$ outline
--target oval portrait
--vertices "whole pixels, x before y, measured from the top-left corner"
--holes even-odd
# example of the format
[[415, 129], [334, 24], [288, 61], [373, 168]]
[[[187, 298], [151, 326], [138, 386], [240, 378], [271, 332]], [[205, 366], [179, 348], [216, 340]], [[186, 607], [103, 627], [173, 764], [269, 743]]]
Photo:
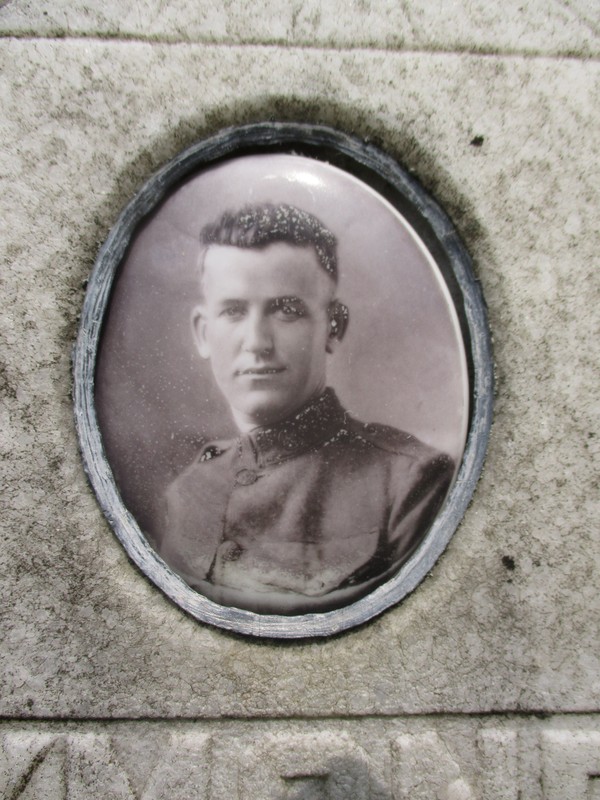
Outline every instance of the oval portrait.
[[174, 601], [198, 619], [245, 634], [286, 637], [325, 635], [359, 624], [399, 601], [418, 584], [443, 550], [465, 510], [481, 468], [491, 413], [491, 363], [484, 308], [467, 255], [446, 216], [407, 173], [381, 152], [331, 129], [289, 124], [264, 124], [229, 130], [186, 151], [153, 177], [123, 213], [99, 256], [89, 287], [75, 361], [76, 409], [85, 465], [101, 504], [132, 559]]

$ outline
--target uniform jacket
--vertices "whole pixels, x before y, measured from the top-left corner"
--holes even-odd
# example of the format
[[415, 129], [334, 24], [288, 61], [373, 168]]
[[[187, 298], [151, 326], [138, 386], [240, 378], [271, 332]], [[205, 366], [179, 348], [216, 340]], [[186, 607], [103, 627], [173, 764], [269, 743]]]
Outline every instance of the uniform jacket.
[[290, 419], [270, 427], [256, 429], [233, 440], [216, 441], [204, 446], [195, 461], [172, 483], [167, 492], [167, 523], [160, 552], [165, 561], [192, 587], [216, 602], [263, 613], [289, 614], [328, 610], [354, 601], [395, 572], [416, 548], [431, 524], [447, 492], [453, 475], [453, 461], [409, 434], [385, 425], [360, 423], [341, 407], [332, 389], [327, 389], [319, 398], [306, 405]]

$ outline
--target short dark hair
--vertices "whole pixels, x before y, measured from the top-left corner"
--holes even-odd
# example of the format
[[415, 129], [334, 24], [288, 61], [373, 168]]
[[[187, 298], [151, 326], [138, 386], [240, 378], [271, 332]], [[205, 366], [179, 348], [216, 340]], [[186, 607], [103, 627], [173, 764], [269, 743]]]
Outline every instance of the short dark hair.
[[313, 246], [320, 265], [336, 283], [338, 275], [337, 264], [337, 240], [333, 233], [323, 225], [317, 217], [292, 205], [266, 203], [258, 205], [249, 205], [236, 212], [226, 211], [217, 222], [204, 226], [200, 235], [201, 242], [206, 245], [220, 245], [259, 249], [276, 242], [282, 242], [297, 246]]

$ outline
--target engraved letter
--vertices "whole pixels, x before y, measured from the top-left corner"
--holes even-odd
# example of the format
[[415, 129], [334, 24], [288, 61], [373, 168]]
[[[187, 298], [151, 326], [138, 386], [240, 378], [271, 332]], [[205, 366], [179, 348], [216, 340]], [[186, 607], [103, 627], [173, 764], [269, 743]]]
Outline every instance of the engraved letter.
[[7, 733], [2, 738], [0, 753], [0, 796], [9, 800], [16, 800], [23, 796], [37, 800], [62, 800], [66, 797], [65, 764], [65, 754], [64, 739], [51, 734], [23, 733]]
[[542, 734], [542, 760], [544, 796], [545, 800], [591, 800], [600, 795], [592, 794], [598, 788], [592, 785], [597, 784], [600, 777], [600, 732], [592, 731], [549, 730]]
[[474, 796], [468, 783], [463, 779], [458, 765], [449, 754], [448, 749], [437, 733], [430, 732], [422, 734], [401, 735], [391, 744], [394, 756], [393, 793], [394, 800], [461, 800], [473, 800]]
[[369, 768], [365, 753], [348, 736], [330, 733], [287, 735], [278, 734], [265, 736], [258, 744], [237, 750], [237, 791], [232, 787], [234, 800], [255, 800], [262, 797], [271, 800], [293, 800], [298, 797], [317, 796], [332, 800], [367, 800], [369, 795]]
[[519, 794], [517, 745], [517, 732], [494, 729], [482, 729], [478, 735], [478, 745], [481, 761], [481, 792], [482, 800], [518, 800]]

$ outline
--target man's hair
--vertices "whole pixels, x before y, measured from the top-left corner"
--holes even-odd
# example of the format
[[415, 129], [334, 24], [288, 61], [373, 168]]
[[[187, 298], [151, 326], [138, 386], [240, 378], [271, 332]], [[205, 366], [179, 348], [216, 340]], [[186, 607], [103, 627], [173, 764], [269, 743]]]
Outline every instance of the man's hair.
[[314, 215], [287, 204], [266, 204], [247, 206], [236, 212], [226, 211], [218, 221], [203, 227], [200, 236], [201, 242], [206, 245], [220, 245], [259, 249], [276, 242], [288, 243], [294, 246], [313, 246], [320, 265], [333, 280], [337, 283], [337, 238]]

